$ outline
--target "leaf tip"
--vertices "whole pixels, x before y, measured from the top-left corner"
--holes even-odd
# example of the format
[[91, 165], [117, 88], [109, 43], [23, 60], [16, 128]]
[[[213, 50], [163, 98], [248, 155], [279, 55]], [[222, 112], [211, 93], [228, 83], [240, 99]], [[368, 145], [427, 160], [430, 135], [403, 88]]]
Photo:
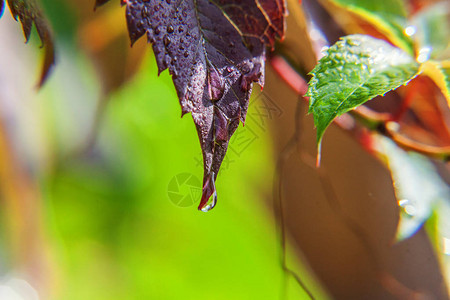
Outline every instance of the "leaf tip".
[[[215, 180], [214, 171], [212, 174], [208, 174], [205, 178], [205, 182], [202, 191], [202, 196], [198, 209], [204, 212], [207, 212], [214, 208], [217, 202], [217, 194], [215, 186]], [[211, 202], [209, 200], [213, 195], [213, 198]]]
[[44, 60], [40, 77], [37, 88], [40, 89], [46, 81], [55, 64], [55, 52], [53, 43], [49, 38], [49, 40], [44, 43], [46, 43], [45, 48]]

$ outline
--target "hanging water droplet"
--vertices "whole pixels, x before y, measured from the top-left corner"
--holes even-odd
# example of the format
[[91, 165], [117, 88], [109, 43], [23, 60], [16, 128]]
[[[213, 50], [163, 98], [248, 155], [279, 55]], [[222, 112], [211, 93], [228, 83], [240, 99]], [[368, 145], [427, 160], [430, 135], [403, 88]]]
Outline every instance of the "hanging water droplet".
[[214, 208], [217, 203], [217, 194], [215, 186], [215, 176], [214, 172], [212, 172], [205, 177], [205, 183], [202, 190], [202, 198], [199, 206], [198, 209], [204, 212], [207, 212], [213, 208]]
[[213, 198], [213, 200], [208, 204], [201, 209], [202, 212], [207, 212], [214, 208], [216, 206], [217, 202], [217, 193], [218, 192], [214, 191]]

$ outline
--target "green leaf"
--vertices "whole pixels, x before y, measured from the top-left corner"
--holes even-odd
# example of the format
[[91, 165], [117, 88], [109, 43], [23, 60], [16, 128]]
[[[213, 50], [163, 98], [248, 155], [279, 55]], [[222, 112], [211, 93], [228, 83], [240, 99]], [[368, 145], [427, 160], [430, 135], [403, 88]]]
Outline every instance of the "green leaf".
[[362, 35], [351, 35], [343, 38], [334, 45], [325, 51], [325, 55], [311, 72], [312, 78], [309, 83], [309, 88], [306, 96], [310, 97], [309, 108], [309, 113], [313, 113], [315, 125], [317, 129], [317, 141], [320, 154], [320, 145], [325, 130], [335, 118], [377, 96], [382, 95], [406, 83], [414, 77], [418, 71], [418, 65], [413, 58], [400, 49], [392, 46], [385, 41]]
[[[407, 238], [413, 235], [432, 214], [433, 210], [442, 205], [450, 201], [450, 190], [446, 183], [442, 180], [430, 160], [424, 156], [414, 152], [407, 152], [399, 148], [396, 144], [386, 137], [379, 136], [378, 143], [380, 152], [384, 156], [391, 174], [396, 196], [400, 209], [400, 219], [397, 229], [396, 240], [399, 241]], [[439, 217], [440, 213], [436, 211]]]
[[379, 30], [392, 42], [399, 47], [411, 54], [413, 54], [413, 43], [410, 37], [404, 34], [404, 29], [407, 25], [407, 15], [404, 1], [400, 0], [328, 0], [336, 5], [354, 13], [360, 16]]

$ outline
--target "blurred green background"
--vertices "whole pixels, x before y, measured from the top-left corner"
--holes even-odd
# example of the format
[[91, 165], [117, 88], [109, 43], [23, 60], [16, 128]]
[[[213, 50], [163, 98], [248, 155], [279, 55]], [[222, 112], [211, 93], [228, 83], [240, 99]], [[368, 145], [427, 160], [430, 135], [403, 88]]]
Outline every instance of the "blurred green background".
[[[37, 50], [39, 40], [34, 32], [29, 46], [24, 45], [20, 26], [12, 20], [8, 10], [0, 21], [0, 34], [5, 37], [0, 49], [2, 55], [0, 72], [3, 149], [1, 155], [5, 183], [14, 187], [2, 194], [2, 234], [0, 248], [3, 294], [6, 286], [21, 295], [18, 299], [35, 299], [29, 288], [17, 288], [13, 280], [25, 280], [44, 299], [277, 299], [285, 293], [296, 299], [307, 297], [300, 287], [285, 277], [279, 261], [280, 248], [270, 205], [274, 167], [268, 129], [255, 118], [249, 118], [245, 127], [240, 126], [232, 141], [217, 183], [219, 198], [218, 207], [207, 214], [197, 211], [202, 170], [200, 144], [190, 115], [180, 118], [181, 110], [170, 76], [164, 71], [159, 77], [151, 49], [142, 39], [131, 51], [125, 32], [125, 18], [119, 5], [110, 5], [93, 13], [93, 1], [42, 1], [56, 37], [57, 64], [44, 87], [38, 92], [34, 89], [42, 52]], [[169, 196], [178, 194], [186, 197], [181, 205]], [[137, 58], [130, 73], [126, 69], [134, 54]], [[190, 178], [193, 187], [181, 181]], [[251, 100], [258, 101], [258, 91]], [[106, 21], [117, 15], [113, 23]]]

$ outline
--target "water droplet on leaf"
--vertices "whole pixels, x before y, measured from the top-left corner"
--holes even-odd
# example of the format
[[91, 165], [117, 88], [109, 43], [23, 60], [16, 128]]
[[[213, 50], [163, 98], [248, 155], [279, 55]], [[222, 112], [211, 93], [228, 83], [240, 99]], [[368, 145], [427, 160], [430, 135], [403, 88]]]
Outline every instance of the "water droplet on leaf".
[[403, 212], [407, 215], [411, 217], [415, 216], [417, 210], [413, 203], [409, 200], [407, 199], [403, 199], [398, 201], [398, 205], [401, 207], [402, 211]]
[[171, 42], [171, 40], [166, 34], [163, 39], [164, 45], [167, 47]]

